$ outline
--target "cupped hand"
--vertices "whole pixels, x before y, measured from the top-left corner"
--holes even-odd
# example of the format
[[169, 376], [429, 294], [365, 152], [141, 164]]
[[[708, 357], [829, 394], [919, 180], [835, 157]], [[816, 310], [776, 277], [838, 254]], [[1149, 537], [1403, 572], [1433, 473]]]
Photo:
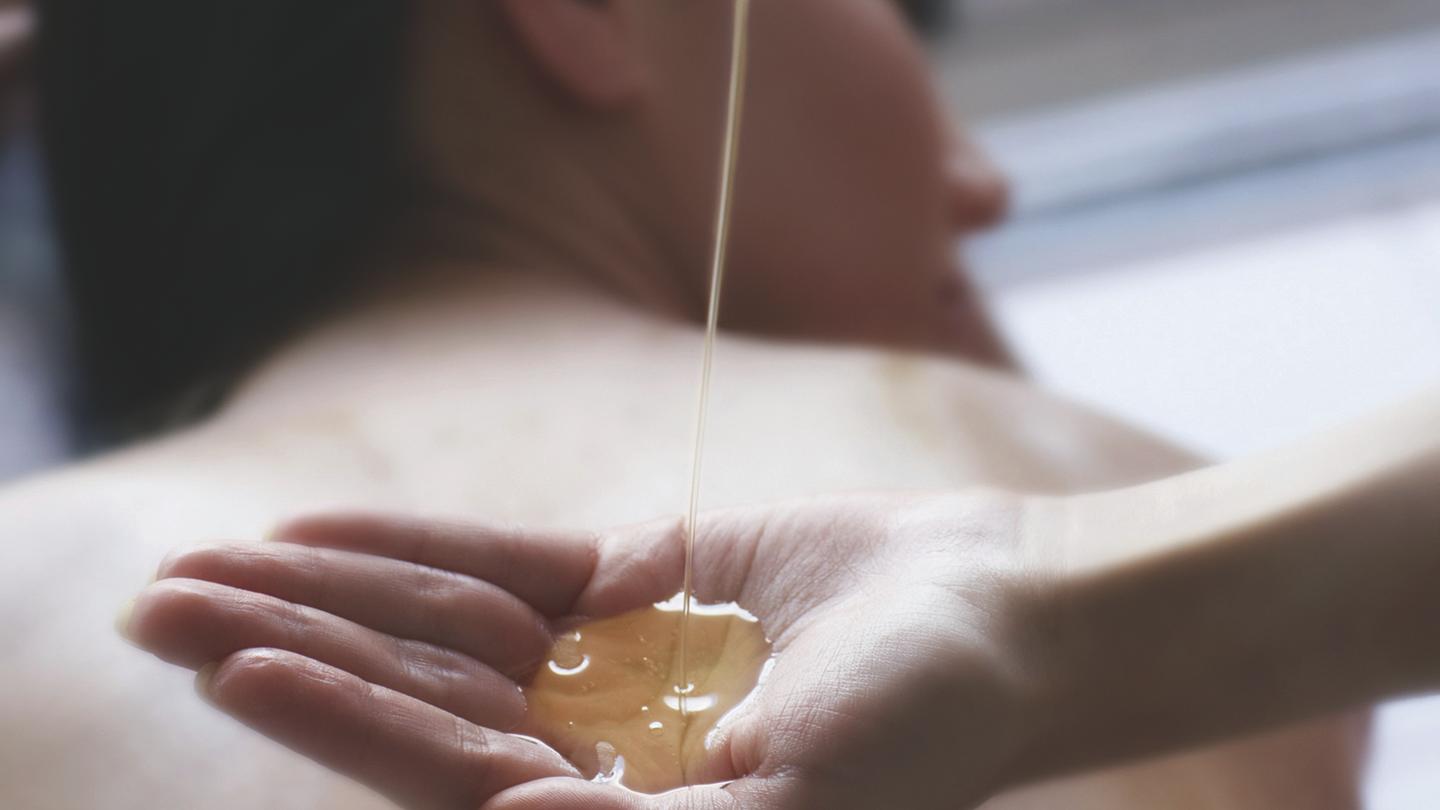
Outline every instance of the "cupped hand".
[[172, 555], [123, 620], [124, 635], [167, 661], [200, 670], [199, 689], [214, 704], [257, 730], [409, 807], [503, 810], [652, 808], [790, 810], [896, 807], [944, 810], [973, 806], [1003, 785], [1025, 741], [1019, 703], [1017, 600], [1030, 599], [1041, 582], [1022, 534], [1026, 502], [997, 492], [957, 496], [867, 496], [711, 513], [697, 530], [696, 593], [706, 603], [736, 602], [758, 617], [774, 644], [775, 665], [757, 694], [714, 735], [706, 771], [728, 785], [696, 787], [653, 798], [590, 782], [560, 756], [513, 733], [525, 730], [525, 700], [517, 687], [544, 661], [558, 627], [576, 618], [613, 616], [666, 599], [681, 589], [684, 533], [675, 521], [593, 534], [505, 529], [361, 515], [309, 518], [279, 528], [272, 543], [212, 546]]

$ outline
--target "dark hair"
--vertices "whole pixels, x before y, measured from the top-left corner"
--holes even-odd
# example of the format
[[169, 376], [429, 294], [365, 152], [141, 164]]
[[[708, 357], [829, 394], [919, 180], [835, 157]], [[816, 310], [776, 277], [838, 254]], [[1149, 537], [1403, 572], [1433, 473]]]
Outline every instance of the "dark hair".
[[903, 9], [916, 28], [924, 34], [933, 35], [940, 33], [953, 21], [955, 13], [954, 3], [959, 0], [901, 0]]
[[49, 0], [39, 5], [41, 120], [67, 285], [78, 330], [79, 412], [100, 434], [134, 433], [174, 415], [177, 403], [215, 396], [227, 380], [307, 315], [353, 286], [373, 241], [400, 195], [404, 172], [397, 116], [408, 2], [398, 0]]
[[[363, 255], [403, 196], [404, 168], [396, 116], [410, 0], [42, 0], [39, 11], [42, 125], [73, 321], [77, 326], [76, 423], [101, 443], [197, 416], [217, 401], [234, 375], [303, 320], [354, 286], [366, 266]], [[908, 13], [922, 28], [938, 24], [948, 0], [903, 0]]]

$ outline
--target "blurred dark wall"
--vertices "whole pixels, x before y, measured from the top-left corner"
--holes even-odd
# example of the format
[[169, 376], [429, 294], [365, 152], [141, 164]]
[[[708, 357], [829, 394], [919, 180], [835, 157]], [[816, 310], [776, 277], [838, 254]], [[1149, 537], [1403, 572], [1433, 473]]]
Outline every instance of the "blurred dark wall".
[[32, 132], [22, 129], [10, 137], [7, 147], [0, 155], [0, 481], [40, 469], [67, 458], [70, 445], [64, 418], [67, 362], [65, 317], [57, 275], [56, 255], [47, 216], [39, 158]]

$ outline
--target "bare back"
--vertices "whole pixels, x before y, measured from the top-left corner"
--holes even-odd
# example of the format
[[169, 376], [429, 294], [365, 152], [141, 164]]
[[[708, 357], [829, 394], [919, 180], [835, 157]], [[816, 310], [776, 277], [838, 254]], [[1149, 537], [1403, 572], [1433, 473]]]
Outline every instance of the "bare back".
[[[209, 540], [256, 538], [283, 516], [330, 507], [392, 509], [540, 525], [603, 526], [677, 513], [684, 507], [699, 338], [691, 329], [578, 308], [542, 317], [497, 309], [460, 329], [432, 331], [417, 351], [408, 316], [325, 330], [251, 379], [228, 410], [205, 426], [129, 452], [0, 490], [0, 535], [5, 536], [0, 592], [6, 611], [0, 723], [0, 805], [29, 808], [362, 808], [384, 802], [251, 734], [202, 704], [188, 689], [189, 677], [124, 646], [110, 627], [117, 606], [138, 590], [168, 548]], [[952, 489], [979, 485], [1065, 493], [1142, 481], [1198, 465], [1192, 456], [1010, 380], [945, 361], [863, 350], [838, 350], [727, 338], [719, 349], [704, 495], [705, 507], [847, 490]], [[1033, 790], [993, 802], [995, 808], [1354, 807], [1357, 742], [1353, 724], [1335, 723]]]

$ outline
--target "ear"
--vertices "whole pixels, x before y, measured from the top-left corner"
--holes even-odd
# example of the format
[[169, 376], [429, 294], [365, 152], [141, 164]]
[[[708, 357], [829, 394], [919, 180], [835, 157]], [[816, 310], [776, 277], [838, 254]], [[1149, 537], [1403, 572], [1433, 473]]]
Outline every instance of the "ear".
[[584, 104], [600, 107], [613, 106], [627, 101], [641, 90], [645, 73], [644, 53], [640, 45], [634, 4], [622, 0], [501, 0], [500, 4], [516, 35], [540, 70], [563, 90]]

